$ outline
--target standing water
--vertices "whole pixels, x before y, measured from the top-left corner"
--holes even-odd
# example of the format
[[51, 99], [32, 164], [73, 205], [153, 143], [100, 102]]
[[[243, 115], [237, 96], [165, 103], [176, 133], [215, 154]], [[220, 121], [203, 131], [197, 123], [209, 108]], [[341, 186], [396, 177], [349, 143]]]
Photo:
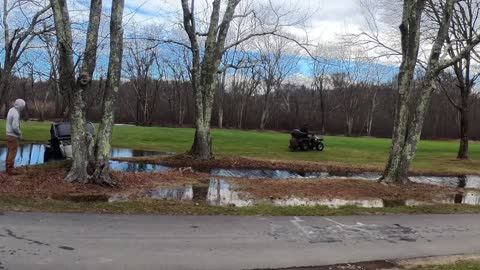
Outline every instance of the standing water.
[[[20, 144], [17, 153], [15, 160], [15, 166], [21, 166], [44, 164], [45, 146], [44, 144], [25, 143], [27, 144]], [[115, 170], [130, 171], [159, 171], [166, 170], [169, 168], [164, 166], [151, 164], [147, 164], [135, 162], [131, 162], [111, 161], [111, 168]], [[112, 148], [111, 153], [111, 157], [116, 158], [121, 158], [142, 157], [158, 155], [170, 155], [176, 153], [170, 152], [160, 152], [122, 148]], [[5, 163], [7, 152], [7, 145], [0, 145], [0, 170], [5, 170]]]

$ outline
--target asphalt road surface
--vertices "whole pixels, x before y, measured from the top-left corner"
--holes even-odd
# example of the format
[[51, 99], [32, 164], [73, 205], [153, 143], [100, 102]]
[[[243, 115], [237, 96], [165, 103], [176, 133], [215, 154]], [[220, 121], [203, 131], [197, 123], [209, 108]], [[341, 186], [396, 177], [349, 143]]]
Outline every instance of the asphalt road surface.
[[18, 270], [89, 269], [209, 269], [220, 269], [224, 270], [308, 266], [382, 259], [407, 258], [424, 256], [480, 253], [480, 215], [351, 216], [345, 217], [256, 217], [121, 215], [56, 214], [37, 213], [0, 213], [0, 269]]

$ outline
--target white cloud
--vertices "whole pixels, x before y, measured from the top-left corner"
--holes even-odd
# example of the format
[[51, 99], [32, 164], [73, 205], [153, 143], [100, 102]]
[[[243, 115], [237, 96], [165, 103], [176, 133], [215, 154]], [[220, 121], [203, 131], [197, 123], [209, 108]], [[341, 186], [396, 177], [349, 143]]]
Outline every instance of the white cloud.
[[[338, 41], [339, 37], [346, 34], [358, 33], [362, 29], [363, 19], [361, 10], [357, 3], [358, 0], [338, 0], [334, 1], [328, 0], [271, 0], [274, 5], [284, 6], [286, 9], [291, 7], [301, 16], [307, 14], [310, 18], [310, 22], [305, 30], [308, 32], [309, 39], [324, 42]], [[133, 20], [139, 23], [153, 23], [168, 22], [173, 23], [173, 20], [180, 20], [180, 0], [126, 0], [127, 13], [133, 14]], [[305, 32], [304, 29], [294, 29], [288, 29], [292, 32], [299, 31]], [[257, 0], [256, 3], [266, 2], [266, 0]], [[205, 1], [197, 1], [199, 3], [204, 6]]]

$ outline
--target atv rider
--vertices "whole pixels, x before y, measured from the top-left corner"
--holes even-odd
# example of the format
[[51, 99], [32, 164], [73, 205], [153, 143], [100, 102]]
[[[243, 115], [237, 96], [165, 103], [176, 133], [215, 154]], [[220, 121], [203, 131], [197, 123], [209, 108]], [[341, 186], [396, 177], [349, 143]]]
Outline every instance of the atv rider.
[[304, 133], [305, 138], [309, 138], [310, 140], [310, 144], [312, 143], [314, 139], [313, 134], [309, 129], [309, 125], [308, 124], [304, 124], [300, 130], [303, 134]]
[[309, 130], [309, 126], [308, 124], [304, 124], [300, 129], [301, 132], [304, 133], [305, 133], [305, 137], [307, 137], [312, 134], [311, 133]]

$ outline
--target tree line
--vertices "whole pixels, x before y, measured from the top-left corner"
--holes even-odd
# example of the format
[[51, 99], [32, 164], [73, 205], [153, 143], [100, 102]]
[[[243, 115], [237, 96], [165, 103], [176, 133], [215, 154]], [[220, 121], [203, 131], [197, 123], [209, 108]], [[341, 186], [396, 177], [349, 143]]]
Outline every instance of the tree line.
[[[272, 95], [270, 116], [264, 128], [270, 130], [289, 131], [306, 124], [320, 134], [331, 135], [390, 137], [392, 132], [396, 91], [395, 81], [378, 84], [361, 83], [346, 89], [333, 86], [321, 93], [312, 85], [285, 84]], [[131, 82], [123, 82], [120, 87], [115, 114], [116, 123], [149, 126], [193, 127], [194, 112], [191, 105], [194, 101], [192, 88], [188, 81], [163, 80], [159, 81], [149, 77], [145, 81], [139, 94]], [[227, 128], [261, 130], [261, 120], [265, 97], [257, 88], [250, 88], [243, 82], [228, 86], [221, 100], [217, 97], [214, 102], [212, 120], [213, 126]], [[458, 139], [460, 135], [460, 115], [457, 108], [451, 104], [444, 91], [448, 91], [449, 98], [461, 101], [457, 86], [451, 83], [445, 85], [433, 94], [423, 131], [423, 137], [430, 139]], [[54, 82], [41, 82], [24, 79], [17, 79], [10, 97], [21, 97], [27, 101], [26, 118], [43, 121], [48, 120], [61, 121], [68, 120], [64, 114], [65, 106], [57, 102], [55, 88], [50, 87]], [[87, 118], [91, 121], [98, 122], [101, 118], [102, 97], [105, 85], [105, 81], [94, 81], [90, 90], [94, 94], [88, 99], [86, 107]], [[470, 107], [469, 121], [474, 123], [480, 119], [480, 97], [472, 93], [469, 99]], [[473, 124], [470, 128], [471, 139], [480, 140], [480, 126]], [[148, 103], [143, 100], [148, 97]]]

